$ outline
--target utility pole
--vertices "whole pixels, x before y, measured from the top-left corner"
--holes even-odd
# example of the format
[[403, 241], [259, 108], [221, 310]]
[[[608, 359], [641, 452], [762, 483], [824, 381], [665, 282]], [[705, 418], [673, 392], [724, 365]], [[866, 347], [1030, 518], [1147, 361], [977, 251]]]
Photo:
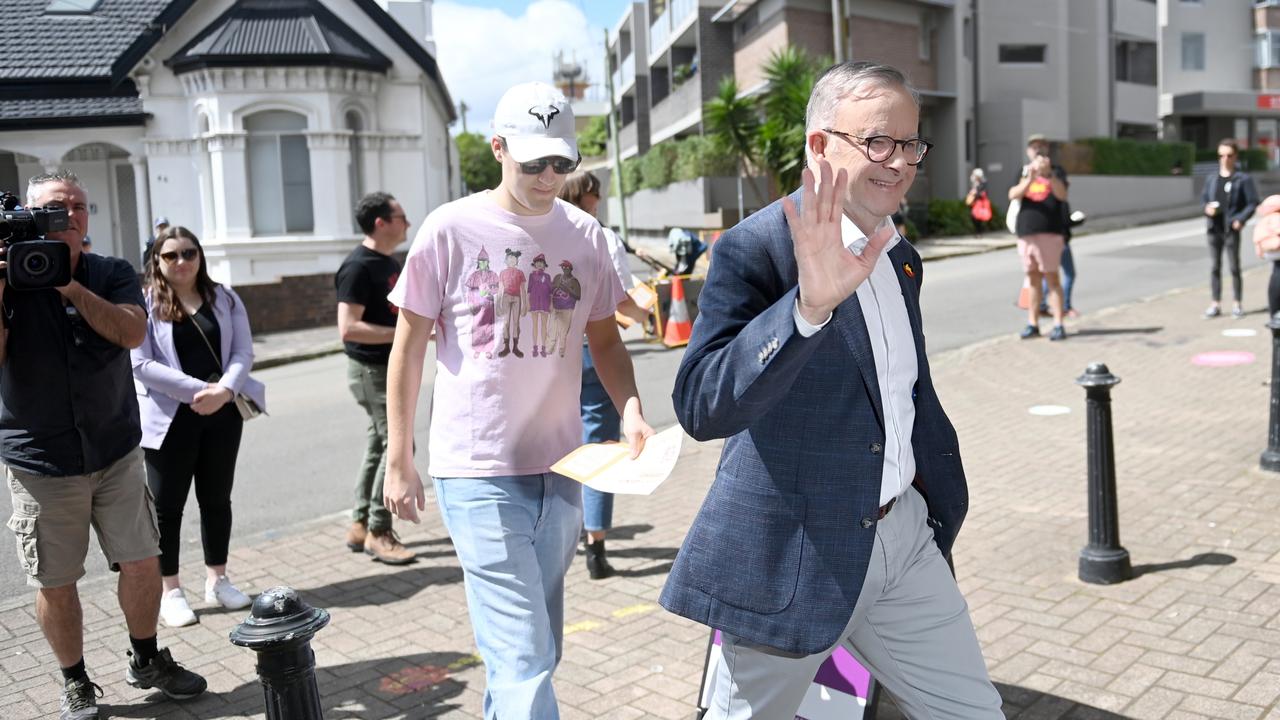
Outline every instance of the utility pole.
[[464, 100], [460, 100], [458, 105], [460, 118], [462, 123], [462, 132], [467, 134], [467, 128], [466, 113], [469, 108]]
[[831, 0], [831, 4], [833, 35], [833, 59], [836, 64], [841, 63], [846, 60], [844, 48], [845, 43], [844, 39], [845, 27], [843, 0]]
[[629, 234], [627, 222], [626, 197], [620, 154], [619, 130], [615, 110], [614, 88], [608, 62], [609, 50], [609, 33], [607, 28], [604, 32], [605, 42], [605, 55], [603, 68], [608, 96], [608, 124], [613, 147], [614, 167], [614, 175], [618, 192], [620, 212], [620, 223], [621, 235], [624, 242], [629, 244]]

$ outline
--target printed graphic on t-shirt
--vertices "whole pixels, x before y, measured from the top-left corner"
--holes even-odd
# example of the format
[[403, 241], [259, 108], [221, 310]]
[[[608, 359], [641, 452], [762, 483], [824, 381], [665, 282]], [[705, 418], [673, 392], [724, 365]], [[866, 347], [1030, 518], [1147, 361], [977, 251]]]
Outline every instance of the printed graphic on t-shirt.
[[1041, 177], [1033, 180], [1029, 185], [1025, 193], [1026, 199], [1036, 202], [1042, 202], [1048, 197], [1051, 191], [1051, 184], [1049, 179]]
[[[544, 253], [537, 253], [528, 266], [528, 274], [519, 266], [523, 251], [510, 248], [504, 248], [504, 269], [498, 274], [491, 270], [488, 250], [482, 247], [464, 284], [472, 316], [471, 339], [473, 358], [525, 358], [527, 349], [535, 357], [557, 356], [563, 358], [571, 343], [569, 337], [574, 312], [582, 296], [581, 282], [573, 274], [573, 263], [566, 259], [559, 263], [560, 272], [554, 277], [546, 271], [548, 264]], [[531, 326], [531, 344], [521, 349], [522, 324], [527, 316]], [[502, 324], [501, 339], [497, 329], [497, 322]]]

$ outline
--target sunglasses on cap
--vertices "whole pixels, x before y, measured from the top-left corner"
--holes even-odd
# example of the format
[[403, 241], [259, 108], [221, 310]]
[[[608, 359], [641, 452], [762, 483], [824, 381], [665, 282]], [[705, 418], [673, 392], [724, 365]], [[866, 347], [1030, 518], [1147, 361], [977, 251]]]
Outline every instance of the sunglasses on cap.
[[580, 159], [571, 159], [555, 156], [541, 158], [526, 162], [518, 163], [522, 173], [528, 175], [539, 175], [550, 165], [554, 173], [561, 175], [569, 174], [576, 170], [580, 163]]
[[173, 263], [177, 261], [179, 257], [184, 261], [189, 262], [193, 262], [199, 258], [199, 251], [195, 248], [186, 248], [179, 251], [170, 251], [164, 252], [159, 255], [161, 259], [169, 263]]

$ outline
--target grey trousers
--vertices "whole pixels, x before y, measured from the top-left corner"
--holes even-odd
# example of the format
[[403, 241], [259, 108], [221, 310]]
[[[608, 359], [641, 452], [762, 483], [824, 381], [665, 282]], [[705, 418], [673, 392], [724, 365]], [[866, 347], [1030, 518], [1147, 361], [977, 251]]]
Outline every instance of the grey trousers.
[[[991, 683], [966, 604], [926, 522], [927, 511], [924, 500], [914, 488], [909, 488], [877, 527], [870, 564], [859, 599], [838, 644], [843, 646], [878, 680], [908, 718], [915, 720], [970, 720], [1003, 719], [1000, 696]], [[795, 656], [724, 634], [722, 649], [724, 661], [718, 665], [706, 720], [792, 719], [820, 665], [834, 649], [808, 656]]]

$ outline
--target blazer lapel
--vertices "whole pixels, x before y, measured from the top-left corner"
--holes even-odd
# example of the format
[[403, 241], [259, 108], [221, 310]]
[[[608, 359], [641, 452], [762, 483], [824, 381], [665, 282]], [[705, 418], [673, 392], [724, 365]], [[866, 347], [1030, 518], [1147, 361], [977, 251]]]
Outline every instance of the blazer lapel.
[[883, 429], [884, 424], [882, 403], [870, 340], [860, 302], [855, 292], [837, 307], [833, 321], [852, 353], [863, 379], [874, 408], [877, 420]]
[[220, 341], [220, 352], [219, 363], [224, 369], [229, 357], [233, 331], [231, 325], [230, 300], [228, 295], [224, 295], [220, 288], [215, 291], [214, 312], [219, 329]]
[[[911, 255], [905, 240], [899, 240], [898, 244], [888, 253], [899, 281], [910, 322], [917, 355], [918, 376], [922, 377], [927, 367], [921, 316], [915, 278], [907, 276], [906, 269], [911, 260]], [[913, 267], [913, 272], [919, 271]]]
[[157, 319], [154, 324], [157, 348], [166, 364], [176, 368], [180, 368], [173, 336], [173, 326], [171, 322]]

